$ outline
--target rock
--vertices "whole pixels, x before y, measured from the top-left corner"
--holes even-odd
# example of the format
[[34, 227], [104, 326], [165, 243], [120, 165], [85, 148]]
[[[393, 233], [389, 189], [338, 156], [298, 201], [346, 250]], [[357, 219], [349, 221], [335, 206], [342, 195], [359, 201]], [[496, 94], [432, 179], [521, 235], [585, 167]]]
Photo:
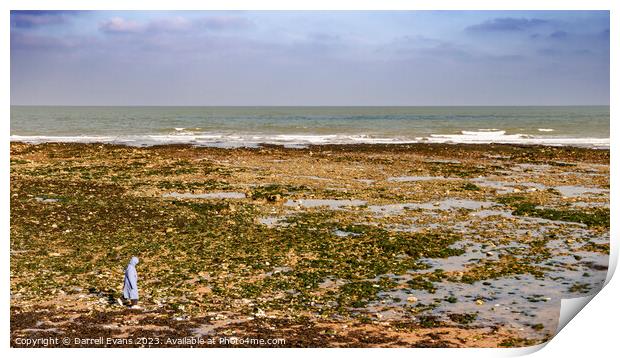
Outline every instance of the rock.
[[49, 198], [35, 197], [35, 200], [39, 202], [46, 203], [54, 203], [59, 202], [59, 199]]
[[516, 188], [514, 188], [513, 191], [515, 193], [519, 193], [522, 191], [520, 189]]
[[484, 303], [484, 301], [480, 299], [479, 299], [474, 302], [478, 305], [483, 305]]
[[278, 194], [268, 195], [267, 200], [270, 202], [276, 202], [281, 200], [281, 196]]
[[256, 312], [254, 314], [255, 317], [266, 317], [266, 316], [265, 312], [261, 309], [260, 308], [256, 308]]
[[418, 300], [418, 298], [414, 296], [409, 296], [408, 298], [407, 296], [407, 301], [410, 302], [417, 302]]
[[492, 251], [487, 251], [485, 254], [490, 257], [490, 256], [494, 256], [494, 252]]
[[52, 224], [51, 227], [53, 228], [57, 228], [58, 227], [57, 224]]

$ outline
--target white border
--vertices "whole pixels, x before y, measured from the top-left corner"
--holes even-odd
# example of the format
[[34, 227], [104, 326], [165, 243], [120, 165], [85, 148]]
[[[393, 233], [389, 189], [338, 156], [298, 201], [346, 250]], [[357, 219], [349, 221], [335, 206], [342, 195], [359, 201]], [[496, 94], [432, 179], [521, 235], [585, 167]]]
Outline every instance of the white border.
[[[5, 350], [9, 350], [9, 245], [8, 234], [10, 230], [9, 205], [9, 166], [10, 104], [9, 9], [36, 10], [55, 9], [106, 10], [304, 10], [611, 10], [610, 24], [611, 66], [611, 134], [615, 133], [618, 128], [615, 107], [617, 103], [618, 83], [617, 79], [618, 55], [620, 13], [620, 2], [612, 0], [440, 0], [431, 1], [397, 0], [331, 0], [298, 0], [294, 1], [276, 0], [220, 0], [214, 1], [180, 0], [171, 1], [159, 0], [109, 0], [97, 2], [93, 0], [5, 0], [0, 3], [1, 12], [0, 43], [3, 51], [1, 72], [4, 82], [0, 92], [3, 104], [1, 108], [2, 142], [5, 148], [1, 164], [4, 174], [0, 179], [2, 190], [0, 199], [4, 215], [1, 222], [5, 248], [1, 270], [3, 279], [1, 284], [3, 295], [1, 315], [3, 324]], [[538, 354], [539, 356], [582, 355], [594, 355], [607, 356], [616, 349], [619, 310], [620, 286], [617, 279], [606, 286], [602, 294], [595, 296], [587, 307]], [[387, 351], [379, 351], [375, 349], [357, 350], [323, 350], [319, 354], [338, 355], [349, 353], [366, 356], [389, 353], [397, 356], [428, 355], [444, 357], [454, 355], [477, 357], [504, 355], [518, 355], [531, 352], [537, 349], [468, 349], [462, 350], [444, 349], [428, 350], [394, 349]], [[34, 350], [14, 349], [8, 354], [77, 356], [90, 355], [131, 354], [142, 353], [159, 356], [175, 352], [164, 349], [121, 351], [70, 349], [60, 349], [40, 351]], [[320, 352], [313, 349], [297, 350], [277, 349], [244, 350], [240, 349], [212, 350], [183, 350], [183, 354], [202, 355], [247, 355], [288, 356], [292, 354], [303, 356], [313, 356]], [[611, 164], [611, 201], [612, 223], [617, 217], [618, 208], [616, 202], [618, 183], [616, 165]], [[617, 225], [612, 225], [611, 230], [613, 263], [609, 267], [615, 267], [618, 252]], [[611, 145], [611, 158], [617, 158], [617, 146], [612, 140]]]

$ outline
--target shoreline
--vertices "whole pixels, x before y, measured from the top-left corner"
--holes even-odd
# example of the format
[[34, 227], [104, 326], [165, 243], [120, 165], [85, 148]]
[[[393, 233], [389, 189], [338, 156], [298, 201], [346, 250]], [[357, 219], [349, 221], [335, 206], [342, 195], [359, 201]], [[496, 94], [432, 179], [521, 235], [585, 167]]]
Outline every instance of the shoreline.
[[[479, 347], [527, 346], [544, 342], [554, 335], [560, 299], [597, 292], [605, 279], [609, 249], [609, 150], [581, 148], [496, 144], [379, 144], [317, 145], [297, 149], [267, 144], [258, 148], [222, 148], [173, 145], [134, 147], [119, 145], [62, 143], [28, 144], [11, 142], [11, 345], [17, 338], [70, 335], [79, 338], [147, 336], [152, 338], [213, 337], [287, 338], [290, 346], [326, 346]], [[131, 255], [138, 255], [142, 310], [128, 310], [114, 303], [122, 288], [122, 269]], [[185, 346], [176, 340], [171, 346]]]
[[372, 142], [364, 139], [333, 142], [313, 139], [296, 142], [285, 140], [241, 140], [229, 139], [200, 141], [190, 138], [180, 139], [176, 136], [152, 135], [141, 139], [129, 138], [121, 138], [117, 136], [86, 136], [82, 137], [62, 136], [55, 137], [41, 136], [11, 136], [10, 142], [36, 145], [48, 143], [116, 145], [122, 145], [132, 147], [147, 147], [167, 145], [187, 145], [197, 147], [209, 147], [229, 149], [234, 148], [257, 148], [267, 146], [282, 146], [286, 148], [305, 148], [313, 146], [345, 146], [368, 145], [403, 145], [407, 146], [428, 144], [429, 145], [501, 145], [524, 146], [567, 147], [610, 150], [610, 138], [555, 138], [551, 137], [520, 140], [494, 141], [490, 140], [466, 139], [462, 140], [442, 139], [437, 138], [459, 136], [457, 135], [438, 135], [415, 140], [411, 139], [403, 140], [388, 138], [379, 138]]
[[163, 148], [167, 147], [180, 148], [197, 148], [230, 150], [241, 149], [254, 150], [264, 148], [279, 148], [286, 150], [329, 149], [368, 150], [371, 148], [381, 148], [385, 150], [393, 150], [418, 149], [426, 147], [443, 148], [456, 147], [488, 149], [492, 150], [504, 148], [530, 148], [534, 149], [539, 148], [559, 149], [576, 150], [590, 150], [611, 151], [609, 146], [602, 147], [594, 146], [568, 145], [556, 145], [521, 143], [505, 143], [499, 142], [477, 143], [446, 142], [442, 143], [423, 142], [371, 143], [337, 143], [307, 144], [301, 143], [295, 144], [267, 143], [256, 143], [256, 145], [241, 146], [226, 146], [186, 143], [170, 143], [134, 145], [127, 143], [118, 143], [101, 141], [91, 142], [53, 141], [35, 142], [20, 140], [10, 140], [10, 145], [17, 144], [33, 146], [50, 145], [102, 146], [136, 148]]

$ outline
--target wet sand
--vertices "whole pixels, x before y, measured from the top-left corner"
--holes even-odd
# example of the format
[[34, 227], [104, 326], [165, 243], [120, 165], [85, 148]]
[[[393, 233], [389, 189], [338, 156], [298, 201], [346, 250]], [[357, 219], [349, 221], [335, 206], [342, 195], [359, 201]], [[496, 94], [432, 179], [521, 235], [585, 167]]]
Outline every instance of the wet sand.
[[[606, 275], [609, 246], [609, 151], [580, 148], [497, 145], [342, 145], [287, 148], [272, 146], [243, 149], [204, 148], [185, 146], [135, 147], [89, 144], [11, 144], [11, 346], [17, 338], [65, 337], [94, 339], [74, 346], [260, 346], [259, 342], [221, 342], [220, 338], [286, 339], [271, 346], [336, 347], [346, 346], [425, 347], [509, 347], [541, 343], [554, 335], [561, 299], [593, 293], [600, 288]], [[130, 310], [114, 303], [121, 293], [123, 269], [132, 254], [140, 257], [138, 268], [142, 310]], [[99, 343], [96, 337], [114, 337], [126, 340]], [[178, 339], [203, 338], [203, 343]]]

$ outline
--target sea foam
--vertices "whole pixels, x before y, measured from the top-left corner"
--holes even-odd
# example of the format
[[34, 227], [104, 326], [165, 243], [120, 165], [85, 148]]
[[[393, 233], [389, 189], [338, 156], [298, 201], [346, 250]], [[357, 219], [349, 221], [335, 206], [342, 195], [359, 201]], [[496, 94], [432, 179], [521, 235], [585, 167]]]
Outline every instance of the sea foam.
[[265, 144], [283, 145], [290, 147], [301, 147], [309, 145], [344, 144], [395, 144], [418, 143], [454, 143], [477, 144], [493, 143], [541, 145], [560, 146], [564, 145], [601, 148], [609, 148], [610, 138], [586, 138], [517, 134], [508, 134], [503, 130], [464, 131], [459, 134], [433, 134], [429, 136], [408, 138], [404, 137], [372, 136], [367, 134], [274, 134], [252, 133], [241, 134], [200, 132], [153, 135], [95, 136], [26, 136], [14, 135], [10, 137], [11, 141], [37, 144], [49, 142], [84, 143], [96, 143], [117, 144], [135, 146], [145, 146], [175, 144], [187, 144], [199, 146], [230, 147], [255, 147]]

